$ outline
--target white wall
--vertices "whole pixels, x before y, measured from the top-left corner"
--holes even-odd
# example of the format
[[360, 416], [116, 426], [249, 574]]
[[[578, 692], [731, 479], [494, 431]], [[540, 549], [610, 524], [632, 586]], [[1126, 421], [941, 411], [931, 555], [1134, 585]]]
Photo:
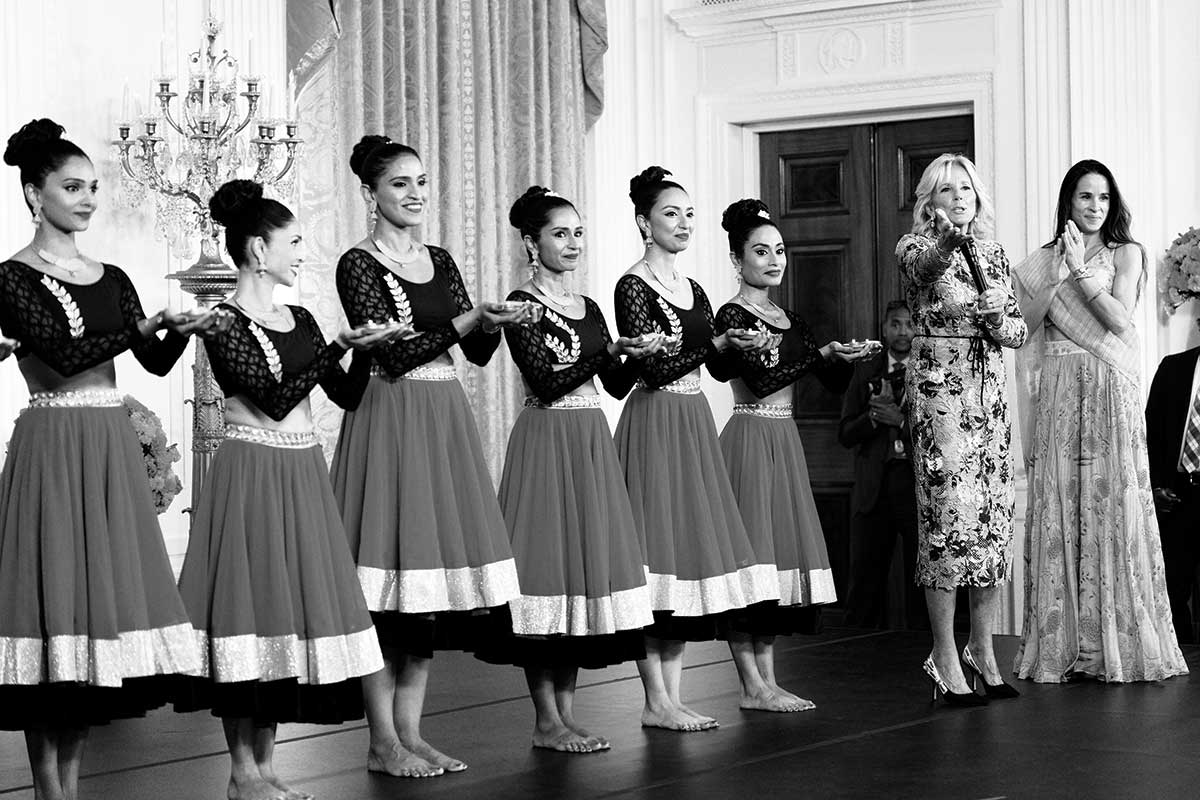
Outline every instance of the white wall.
[[[48, 116], [66, 127], [67, 135], [91, 156], [101, 180], [101, 204], [89, 231], [79, 237], [80, 248], [89, 255], [122, 266], [134, 281], [148, 315], [167, 304], [189, 308], [193, 301], [163, 276], [183, 266], [154, 235], [151, 205], [133, 212], [117, 208], [113, 201], [118, 179], [110, 148], [127, 84], [134, 104], [149, 105], [150, 81], [160, 73], [160, 42], [167, 41], [167, 57], [173, 74], [186, 76], [186, 53], [199, 47], [202, 3], [226, 24], [217, 46], [243, 55], [248, 37], [254, 36], [255, 61], [267, 81], [279, 88], [285, 75], [285, 0], [208, 0], [128, 0], [118, 5], [87, 0], [47, 0], [20, 2], [5, 0], [0, 6], [0, 131], [5, 139], [31, 118]], [[191, 415], [183, 400], [191, 397], [191, 348], [166, 379], [147, 374], [127, 353], [117, 359], [119, 388], [144, 402], [161, 416], [170, 442], [178, 442], [186, 458], [175, 466], [185, 481], [184, 490], [161, 520], [169, 552], [177, 566], [186, 547], [187, 517], [182, 512], [189, 502]], [[0, 204], [0, 250], [5, 258], [25, 245], [33, 234], [15, 168], [4, 167]], [[0, 363], [0, 442], [7, 442], [17, 413], [26, 403], [27, 391], [13, 358]]]

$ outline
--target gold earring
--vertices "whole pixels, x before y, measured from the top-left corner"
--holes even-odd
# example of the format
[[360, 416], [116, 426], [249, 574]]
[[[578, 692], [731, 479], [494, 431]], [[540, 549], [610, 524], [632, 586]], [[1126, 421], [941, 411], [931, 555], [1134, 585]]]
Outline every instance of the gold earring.
[[33, 225], [38, 226], [41, 224], [42, 220], [40, 212], [41, 212], [41, 205], [34, 207], [31, 221]]

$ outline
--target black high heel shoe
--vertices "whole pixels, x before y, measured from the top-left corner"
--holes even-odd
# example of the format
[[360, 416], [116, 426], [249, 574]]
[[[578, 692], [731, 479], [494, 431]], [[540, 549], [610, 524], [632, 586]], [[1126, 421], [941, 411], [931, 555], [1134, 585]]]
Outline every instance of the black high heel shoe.
[[948, 686], [940, 674], [934, 662], [931, 654], [922, 664], [922, 668], [929, 677], [933, 685], [932, 694], [932, 702], [936, 702], [940, 692], [949, 705], [969, 707], [987, 705], [988, 699], [973, 692], [959, 693], [951, 692]]
[[977, 688], [978, 683], [983, 683], [986, 697], [992, 699], [1003, 699], [1019, 697], [1020, 693], [1016, 688], [1003, 681], [997, 685], [988, 684], [983, 676], [983, 672], [974, 659], [967, 646], [965, 644], [961, 654], [962, 663], [972, 672], [972, 689]]

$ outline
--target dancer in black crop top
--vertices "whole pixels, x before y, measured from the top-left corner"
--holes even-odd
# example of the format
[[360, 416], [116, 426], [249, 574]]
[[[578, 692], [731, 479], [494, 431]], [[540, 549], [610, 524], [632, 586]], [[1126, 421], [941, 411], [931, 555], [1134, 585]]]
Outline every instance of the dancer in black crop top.
[[[223, 308], [233, 319], [228, 329], [205, 344], [215, 378], [225, 394], [226, 437], [212, 459], [195, 511], [179, 587], [198, 640], [204, 642], [201, 676], [191, 680], [175, 705], [182, 712], [206, 707], [223, 720], [231, 757], [230, 798], [262, 797], [279, 793], [296, 796], [275, 772], [271, 756], [278, 722], [337, 723], [362, 717], [359, 679], [382, 668], [383, 662], [342, 529], [325, 462], [313, 432], [309, 394], [318, 384], [335, 403], [349, 410], [358, 406], [369, 377], [370, 351], [407, 331], [398, 325], [365, 326], [343, 331], [328, 344], [310, 313], [302, 307], [274, 304], [274, 289], [294, 284], [302, 261], [302, 239], [296, 219], [282, 203], [264, 198], [259, 183], [240, 180], [223, 184], [210, 201], [213, 219], [225, 227], [226, 248], [238, 267], [237, 289]], [[348, 374], [340, 359], [351, 346], [355, 351]]]
[[0, 646], [9, 656], [0, 667], [0, 729], [25, 729], [36, 794], [40, 797], [76, 796], [79, 767], [89, 726], [122, 717], [136, 716], [167, 701], [163, 675], [197, 669], [199, 656], [162, 541], [141, 451], [116, 386], [113, 358], [129, 349], [149, 372], [164, 376], [180, 357], [190, 332], [211, 332], [218, 315], [160, 312], [147, 319], [132, 283], [121, 269], [80, 255], [74, 236], [87, 229], [98, 204], [99, 183], [91, 160], [49, 119], [30, 121], [8, 140], [4, 162], [20, 168], [20, 184], [36, 230], [30, 243], [0, 265], [0, 357], [13, 353], [31, 394], [30, 405], [15, 424], [0, 482], [0, 582], [11, 601], [0, 616]]
[[510, 434], [499, 495], [512, 542], [522, 594], [510, 602], [511, 630], [496, 653], [483, 653], [480, 658], [523, 666], [536, 715], [532, 736], [533, 746], [570, 753], [587, 753], [609, 748], [608, 740], [583, 728], [575, 718], [573, 701], [579, 668], [607, 666], [644, 657], [642, 629], [653, 620], [637, 528], [595, 379], [615, 398], [627, 396], [636, 377], [636, 364], [662, 347], [661, 338], [612, 340], [599, 307], [591, 298], [571, 292], [566, 281], [582, 259], [585, 232], [573, 203], [536, 185], [513, 204], [509, 221], [520, 231], [530, 259], [530, 279], [509, 295], [509, 301], [534, 303], [544, 312], [539, 324], [506, 329], [506, 338], [527, 390], [525, 405]]
[[367, 770], [405, 777], [422, 777], [466, 769], [466, 764], [435, 749], [421, 737], [420, 723], [431, 660], [436, 649], [476, 649], [479, 623], [518, 594], [516, 570], [473, 414], [457, 375], [451, 348], [457, 344], [469, 363], [486, 366], [499, 344], [501, 327], [523, 322], [528, 312], [526, 304], [473, 303], [453, 258], [442, 248], [422, 243], [415, 237], [430, 199], [426, 170], [415, 150], [381, 136], [366, 136], [355, 146], [350, 165], [375, 216], [366, 237], [342, 255], [337, 267], [337, 289], [350, 323], [398, 321], [416, 332], [374, 352], [375, 366], [360, 408], [344, 417], [331, 473], [361, 583], [390, 668], [364, 682], [370, 737]]
[[728, 351], [709, 367], [715, 378], [731, 381], [735, 401], [734, 412], [721, 434], [721, 447], [737, 502], [757, 561], [774, 565], [781, 593], [778, 602], [760, 604], [731, 615], [725, 622], [725, 633], [739, 677], [742, 709], [782, 712], [805, 711], [815, 704], [780, 687], [775, 678], [773, 649], [776, 636], [813, 629], [811, 606], [836, 600], [826, 547], [808, 475], [803, 447], [793, 417], [791, 385], [808, 373], [816, 375], [831, 391], [842, 393], [850, 380], [851, 362], [871, 353], [871, 349], [831, 342], [819, 348], [808, 325], [794, 313], [773, 303], [767, 289], [780, 285], [786, 266], [786, 247], [763, 202], [749, 198], [733, 204], [724, 211], [722, 223], [729, 235], [730, 257], [742, 283], [737, 294], [717, 311], [716, 330], [753, 330], [769, 338], [768, 347], [755, 351]]

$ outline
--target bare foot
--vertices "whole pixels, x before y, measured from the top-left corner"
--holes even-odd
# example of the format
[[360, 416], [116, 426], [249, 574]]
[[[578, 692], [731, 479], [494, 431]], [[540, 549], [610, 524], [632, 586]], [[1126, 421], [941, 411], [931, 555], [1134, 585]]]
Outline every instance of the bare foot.
[[719, 727], [719, 722], [714, 718], [694, 711], [680, 703], [678, 707], [684, 713], [695, 719], [701, 726], [702, 731]]
[[607, 750], [611, 748], [609, 741], [604, 737], [592, 734], [577, 722], [570, 713], [563, 714], [560, 709], [560, 716], [565, 726], [577, 734], [593, 742], [598, 750]]
[[803, 701], [803, 699], [775, 683], [768, 682], [767, 685], [770, 690], [778, 696], [784, 698], [797, 702]]
[[542, 730], [535, 727], [532, 738], [532, 747], [550, 749], [561, 752], [582, 754], [596, 752], [600, 749], [594, 741], [577, 733], [569, 728], [557, 726], [548, 730]]
[[368, 771], [386, 774], [397, 777], [405, 777], [422, 778], [438, 776], [444, 773], [443, 768], [434, 765], [404, 748], [399, 742], [394, 742], [387, 751], [379, 752], [373, 747], [368, 751], [367, 767]]
[[285, 800], [314, 800], [314, 796], [310, 793], [290, 787], [282, 781], [274, 771], [272, 763], [259, 763], [258, 767], [260, 774], [265, 781], [278, 790], [284, 793]]
[[696, 732], [706, 729], [698, 719], [673, 706], [655, 710], [645, 706], [641, 718], [642, 727], [654, 727], [683, 732]]
[[447, 756], [434, 748], [422, 739], [418, 739], [403, 742], [404, 746], [411, 752], [431, 764], [448, 772], [460, 772], [467, 769], [468, 765], [460, 760]]
[[260, 777], [249, 778], [241, 780], [230, 778], [227, 790], [227, 799], [232, 800], [285, 800], [285, 793]]
[[744, 710], [756, 710], [787, 713], [804, 711], [814, 709], [816, 704], [802, 698], [793, 699], [776, 695], [770, 691], [760, 695], [742, 695], [739, 707]]

